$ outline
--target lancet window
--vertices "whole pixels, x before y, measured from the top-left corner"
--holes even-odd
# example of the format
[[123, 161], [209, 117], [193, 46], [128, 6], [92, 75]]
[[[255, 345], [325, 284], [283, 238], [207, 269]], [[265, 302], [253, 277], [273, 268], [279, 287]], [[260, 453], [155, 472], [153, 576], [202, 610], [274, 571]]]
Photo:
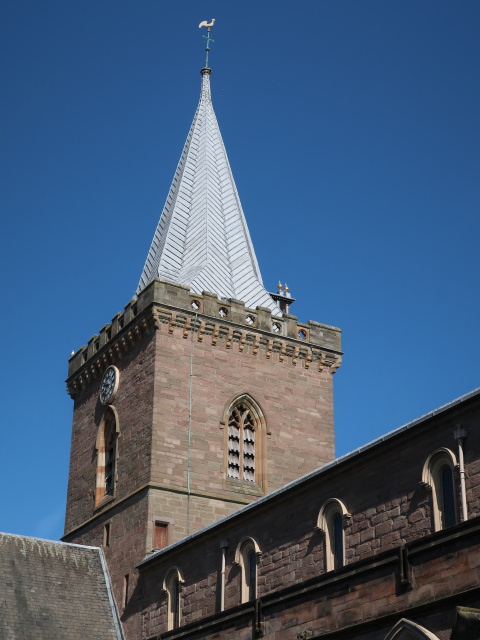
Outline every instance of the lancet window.
[[112, 407], [107, 407], [99, 429], [96, 446], [97, 452], [96, 484], [95, 491], [95, 505], [99, 504], [106, 496], [113, 496], [115, 488], [117, 448], [118, 424], [117, 417]]
[[319, 514], [317, 525], [318, 529], [324, 532], [325, 538], [325, 571], [331, 571], [345, 566], [345, 542], [344, 529], [345, 523], [349, 521], [350, 516], [344, 504], [339, 499], [329, 499], [322, 507]]
[[167, 629], [170, 630], [178, 628], [180, 626], [181, 618], [180, 594], [184, 583], [184, 581], [180, 572], [175, 566], [167, 574], [163, 586], [163, 590], [167, 596]]
[[455, 525], [458, 521], [458, 513], [456, 495], [455, 473], [457, 466], [457, 461], [454, 453], [445, 447], [437, 450], [430, 455], [425, 463], [422, 476], [422, 483], [432, 491], [432, 505], [434, 528], [437, 531]]
[[256, 429], [256, 421], [251, 409], [243, 402], [233, 407], [229, 416], [228, 425], [228, 477], [238, 479], [255, 482], [256, 476], [255, 471], [256, 453], [255, 449]]
[[241, 573], [241, 603], [256, 600], [257, 596], [258, 562], [261, 556], [261, 551], [256, 541], [252, 538], [244, 538], [237, 547], [235, 557], [235, 563], [240, 567]]

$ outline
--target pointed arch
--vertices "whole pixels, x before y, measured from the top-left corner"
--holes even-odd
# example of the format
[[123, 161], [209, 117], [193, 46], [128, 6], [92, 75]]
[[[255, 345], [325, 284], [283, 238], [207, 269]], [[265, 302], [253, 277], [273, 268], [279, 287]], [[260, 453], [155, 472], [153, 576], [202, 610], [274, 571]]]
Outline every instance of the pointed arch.
[[163, 589], [162, 589], [167, 596], [167, 630], [175, 629], [179, 627], [181, 622], [181, 591], [183, 590], [184, 580], [181, 572], [177, 566], [172, 566], [167, 572], [163, 582]]
[[267, 492], [266, 471], [266, 421], [264, 413], [258, 402], [249, 393], [241, 393], [233, 398], [226, 407], [223, 417], [223, 424], [227, 425], [225, 447], [226, 465], [226, 475], [228, 479], [256, 483], [263, 491]]
[[344, 528], [351, 518], [343, 502], [335, 498], [326, 501], [321, 508], [317, 520], [317, 529], [323, 532], [325, 536], [325, 570], [326, 572], [343, 567], [345, 564], [345, 543]]
[[238, 565], [241, 570], [241, 603], [247, 602], [257, 599], [258, 564], [262, 554], [259, 546], [256, 540], [251, 537], [244, 537], [239, 543], [236, 548], [234, 564]]
[[96, 444], [97, 461], [96, 470], [95, 497], [95, 508], [108, 497], [114, 497], [115, 491], [118, 448], [118, 437], [120, 433], [118, 414], [115, 408], [111, 405], [106, 407], [97, 433]]
[[437, 636], [425, 628], [407, 619], [402, 618], [395, 624], [386, 636], [384, 640], [439, 640]]
[[432, 491], [432, 506], [434, 530], [438, 531], [458, 523], [457, 489], [455, 475], [458, 468], [457, 460], [454, 452], [447, 448], [439, 448], [430, 454], [425, 462], [422, 472], [422, 484]]

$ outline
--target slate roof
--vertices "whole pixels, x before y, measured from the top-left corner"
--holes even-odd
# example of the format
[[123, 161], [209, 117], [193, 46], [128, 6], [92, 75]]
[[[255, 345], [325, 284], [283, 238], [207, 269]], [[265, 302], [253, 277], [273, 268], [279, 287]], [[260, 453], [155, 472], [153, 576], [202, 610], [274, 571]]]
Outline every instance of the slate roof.
[[101, 549], [44, 540], [9, 534], [0, 533], [0, 639], [8, 640], [124, 640], [117, 613], [110, 590], [110, 584]]
[[150, 248], [137, 290], [136, 295], [154, 278], [164, 279], [189, 286], [193, 292], [211, 291], [221, 298], [233, 298], [243, 301], [248, 308], [268, 307], [276, 315], [280, 315], [280, 310], [264, 287], [253, 247], [225, 148], [212, 104], [210, 88], [210, 69], [202, 69], [202, 80], [200, 100], [162, 213]]

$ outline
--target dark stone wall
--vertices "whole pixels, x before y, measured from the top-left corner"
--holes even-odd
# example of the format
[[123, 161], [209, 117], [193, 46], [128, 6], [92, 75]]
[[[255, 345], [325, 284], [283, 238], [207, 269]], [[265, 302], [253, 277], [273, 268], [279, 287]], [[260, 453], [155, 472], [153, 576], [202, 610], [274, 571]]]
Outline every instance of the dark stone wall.
[[[253, 637], [256, 621], [266, 637], [293, 638], [311, 628], [318, 635], [342, 630], [347, 637], [383, 638], [396, 621], [403, 616], [427, 622], [444, 639], [456, 605], [477, 606], [480, 600], [480, 506], [478, 501], [480, 444], [477, 425], [480, 417], [479, 400], [475, 397], [372, 446], [237, 514], [226, 521], [154, 557], [141, 567], [146, 639], [166, 631], [166, 596], [161, 593], [161, 585], [169, 567], [178, 566], [186, 581], [181, 595], [182, 627], [166, 636], [214, 638]], [[421, 485], [423, 465], [430, 453], [443, 446], [458, 452], [453, 430], [459, 422], [468, 430], [465, 452], [469, 520], [442, 531], [433, 531], [432, 492]], [[345, 519], [346, 566], [331, 572], [325, 572], [325, 537], [316, 527], [319, 510], [329, 497], [343, 500], [351, 517]], [[236, 547], [246, 535], [255, 538], [262, 552], [258, 570], [258, 602], [240, 605], [241, 570], [234, 562]], [[225, 612], [220, 613], [221, 540], [229, 540], [226, 565]], [[454, 480], [459, 491], [458, 475]]]

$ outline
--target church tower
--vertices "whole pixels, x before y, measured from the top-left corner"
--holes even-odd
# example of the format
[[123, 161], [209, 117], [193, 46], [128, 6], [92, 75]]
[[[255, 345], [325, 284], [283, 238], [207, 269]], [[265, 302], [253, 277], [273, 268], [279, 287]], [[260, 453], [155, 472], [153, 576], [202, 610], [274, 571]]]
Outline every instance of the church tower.
[[[135, 566], [147, 553], [176, 541], [333, 459], [334, 451], [332, 376], [340, 364], [340, 330], [312, 321], [300, 324], [295, 316], [283, 312], [288, 295], [271, 295], [265, 289], [211, 100], [209, 67], [201, 69], [201, 97], [133, 300], [70, 358], [67, 388], [74, 401], [71, 454], [64, 541], [104, 547], [117, 603], [126, 626], [141, 618], [125, 603], [135, 601]], [[134, 638], [138, 630], [132, 629], [127, 634]]]

